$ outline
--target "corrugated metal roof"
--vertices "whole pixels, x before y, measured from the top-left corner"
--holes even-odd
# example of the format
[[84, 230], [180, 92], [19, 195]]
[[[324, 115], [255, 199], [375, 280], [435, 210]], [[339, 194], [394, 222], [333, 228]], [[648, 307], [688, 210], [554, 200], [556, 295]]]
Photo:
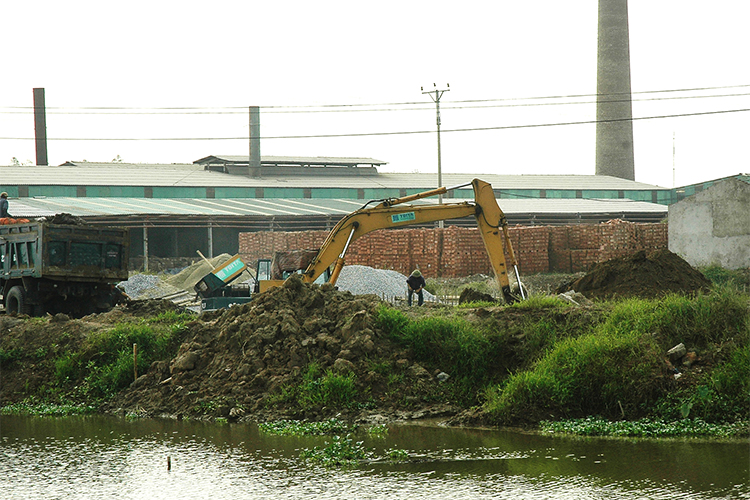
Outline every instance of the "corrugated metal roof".
[[[363, 207], [363, 200], [333, 199], [153, 199], [127, 198], [62, 198], [23, 198], [10, 200], [10, 212], [13, 216], [30, 218], [65, 213], [81, 216], [126, 215], [190, 215], [213, 216], [270, 216], [345, 215]], [[503, 199], [498, 201], [505, 214], [546, 214], [559, 213], [563, 214], [590, 213], [642, 213], [667, 214], [667, 206], [624, 199]], [[421, 200], [420, 203], [437, 203], [437, 200]]]
[[[380, 173], [374, 176], [293, 176], [256, 178], [206, 170], [200, 164], [141, 164], [119, 163], [78, 163], [72, 166], [0, 166], [0, 182], [6, 186], [22, 185], [87, 186], [216, 187], [263, 188], [294, 188], [415, 189], [426, 190], [436, 187], [437, 174], [423, 173]], [[442, 177], [445, 187], [466, 183], [477, 177], [492, 184], [494, 189], [641, 190], [669, 190], [661, 187], [609, 176], [585, 175], [512, 175], [443, 173]]]
[[[387, 162], [371, 158], [355, 157], [311, 157], [289, 156], [261, 156], [261, 165], [306, 165], [329, 166], [345, 166], [368, 165], [385, 165]], [[203, 165], [213, 163], [232, 163], [247, 164], [249, 161], [249, 156], [231, 155], [211, 155], [195, 161], [194, 163]]]

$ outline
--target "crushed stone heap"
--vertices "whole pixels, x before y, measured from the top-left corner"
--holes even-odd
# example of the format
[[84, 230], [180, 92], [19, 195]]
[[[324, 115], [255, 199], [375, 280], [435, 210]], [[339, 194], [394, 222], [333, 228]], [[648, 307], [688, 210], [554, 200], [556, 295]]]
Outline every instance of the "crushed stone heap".
[[[394, 297], [406, 297], [407, 291], [406, 276], [396, 271], [379, 269], [360, 265], [346, 265], [342, 270], [336, 284], [338, 290], [347, 291], [355, 295], [373, 294], [383, 299], [392, 301]], [[428, 301], [435, 301], [435, 296], [424, 290], [424, 298]]]

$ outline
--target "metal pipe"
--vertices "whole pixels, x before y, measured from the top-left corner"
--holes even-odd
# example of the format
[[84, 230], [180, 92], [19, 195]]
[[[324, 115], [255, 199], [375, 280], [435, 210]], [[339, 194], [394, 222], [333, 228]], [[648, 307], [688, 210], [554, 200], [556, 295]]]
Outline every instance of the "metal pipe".
[[473, 184], [472, 182], [468, 182], [468, 183], [461, 184], [445, 188], [446, 191], [449, 191], [462, 188], [463, 187], [469, 186]]
[[337, 260], [332, 273], [331, 274], [329, 281], [331, 284], [335, 284], [341, 271], [343, 267], [345, 262], [344, 257], [347, 250], [352, 240], [354, 233], [359, 225], [357, 224], [353, 225], [346, 243], [341, 252]]
[[525, 294], [518, 269], [518, 267], [515, 263], [513, 266], [515, 272], [517, 283], [518, 283], [521, 296], [522, 300], [526, 300], [526, 298]]

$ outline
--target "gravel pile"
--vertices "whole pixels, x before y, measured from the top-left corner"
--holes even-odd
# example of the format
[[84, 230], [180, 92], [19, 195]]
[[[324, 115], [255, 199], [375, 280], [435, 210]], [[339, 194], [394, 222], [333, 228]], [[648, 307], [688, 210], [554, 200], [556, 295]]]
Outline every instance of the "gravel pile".
[[145, 299], [158, 298], [168, 295], [178, 293], [183, 290], [166, 282], [160, 276], [145, 274], [132, 274], [127, 281], [122, 281], [117, 286], [124, 291], [131, 299], [141, 300]]
[[[385, 300], [393, 301], [397, 297], [406, 298], [407, 288], [406, 281], [407, 277], [397, 271], [377, 269], [371, 267], [358, 265], [348, 265], [343, 268], [336, 285], [341, 291], [348, 291], [355, 295], [373, 294]], [[192, 287], [198, 279], [206, 274], [210, 270], [207, 264], [202, 262], [187, 268], [177, 275], [170, 277], [145, 274], [134, 274], [126, 281], [120, 282], [118, 286], [131, 298], [140, 300], [144, 299], [157, 298], [176, 293], [182, 290], [192, 291]], [[436, 297], [425, 290], [424, 295], [426, 301], [437, 301]], [[243, 281], [241, 276], [238, 282]]]
[[[406, 276], [396, 271], [377, 269], [371, 267], [358, 265], [347, 265], [342, 270], [336, 285], [341, 291], [348, 291], [355, 295], [374, 294], [386, 300], [392, 300], [396, 297], [405, 298], [407, 293]], [[424, 297], [426, 301], [435, 301], [436, 297], [425, 290]]]

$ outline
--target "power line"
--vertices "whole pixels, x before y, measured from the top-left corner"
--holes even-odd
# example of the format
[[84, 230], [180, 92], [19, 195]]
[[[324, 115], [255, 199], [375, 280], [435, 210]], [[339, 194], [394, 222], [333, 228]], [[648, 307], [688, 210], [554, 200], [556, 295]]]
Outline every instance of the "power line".
[[[133, 115], [148, 114], [194, 114], [199, 115], [246, 114], [248, 106], [233, 106], [229, 107], [64, 107], [46, 107], [48, 112], [56, 114], [90, 114], [95, 115], [116, 114]], [[431, 108], [425, 106], [423, 102], [396, 102], [396, 103], [307, 105], [291, 106], [262, 106], [261, 109], [268, 113], [303, 113], [381, 111], [427, 110]], [[622, 102], [628, 99], [627, 94], [612, 93], [610, 94], [578, 94], [513, 98], [463, 100], [453, 101], [447, 106], [451, 109], [475, 109], [495, 107], [538, 106], [578, 104], [592, 104], [597, 101], [555, 102], [543, 103], [499, 104], [483, 106], [455, 106], [462, 104], [500, 103], [543, 100], [581, 98], [593, 98], [601, 96], [623, 97], [623, 100], [613, 100], [607, 102]], [[715, 87], [706, 87], [687, 89], [676, 89], [634, 92], [631, 95], [636, 95], [700, 91], [750, 87], [750, 84]], [[736, 94], [722, 94], [647, 98], [641, 99], [632, 99], [634, 102], [683, 99], [726, 97], [738, 97], [750, 95], [750, 93], [738, 93]], [[10, 106], [0, 108], [19, 111], [0, 111], [3, 114], [25, 114], [33, 111], [33, 107]], [[418, 106], [415, 108], [381, 108], [384, 106]]]
[[[535, 128], [594, 124], [601, 123], [611, 123], [632, 120], [631, 119], [622, 119], [598, 120], [536, 124], [454, 129], [441, 129], [441, 132], [449, 133], [458, 132], [470, 132]], [[422, 134], [432, 134], [435, 130], [421, 130], [415, 131], [380, 132], [335, 134], [298, 135], [288, 136], [262, 136], [261, 140], [280, 139], [342, 138], [349, 137], [367, 137]], [[249, 140], [247, 136], [240, 137], [217, 137], [169, 138], [54, 138], [48, 137], [47, 140], [64, 141], [212, 141]], [[714, 115], [733, 113], [748, 112], [750, 108], [746, 109], [739, 109], [652, 116], [631, 118], [633, 121]], [[35, 138], [27, 137], [0, 137], [0, 140], [35, 140]]]

